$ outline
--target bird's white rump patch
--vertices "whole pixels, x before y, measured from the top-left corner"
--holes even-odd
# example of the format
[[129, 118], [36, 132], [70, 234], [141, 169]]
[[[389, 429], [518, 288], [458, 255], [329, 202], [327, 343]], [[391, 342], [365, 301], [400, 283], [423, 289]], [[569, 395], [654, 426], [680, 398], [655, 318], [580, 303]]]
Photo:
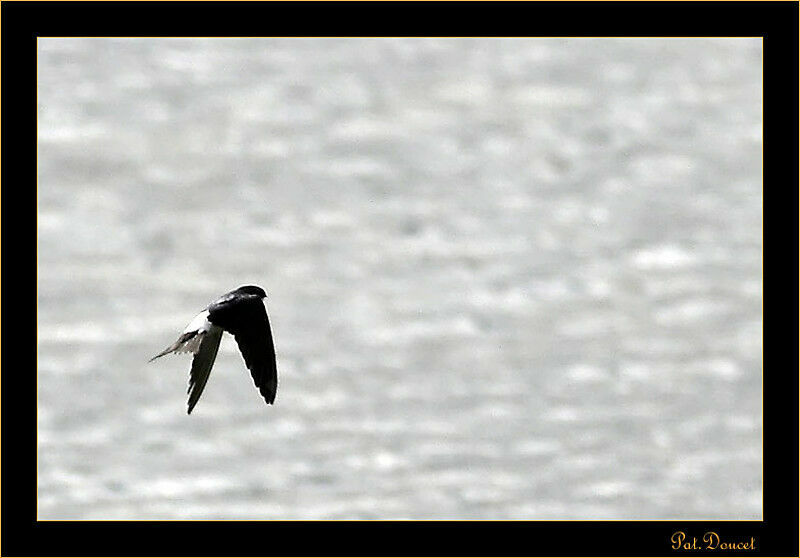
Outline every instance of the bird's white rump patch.
[[195, 332], [199, 332], [201, 331], [205, 332], [209, 330], [212, 324], [208, 320], [209, 311], [205, 310], [197, 315], [189, 324], [185, 329], [183, 333]]
[[206, 310], [197, 315], [184, 330], [183, 335], [194, 333], [194, 335], [179, 345], [174, 349], [173, 353], [188, 353], [197, 354], [204, 338], [214, 325], [207, 319], [210, 311]]

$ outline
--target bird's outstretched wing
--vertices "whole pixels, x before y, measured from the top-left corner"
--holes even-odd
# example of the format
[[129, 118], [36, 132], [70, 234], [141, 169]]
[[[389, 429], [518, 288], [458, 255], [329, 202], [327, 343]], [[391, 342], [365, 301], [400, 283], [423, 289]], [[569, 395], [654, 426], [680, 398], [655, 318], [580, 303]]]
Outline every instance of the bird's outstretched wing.
[[274, 346], [271, 330], [265, 307], [261, 298], [256, 296], [248, 296], [229, 301], [222, 301], [209, 307], [209, 319], [234, 335], [247, 367], [264, 400], [270, 405], [274, 402], [277, 389], [277, 371]]
[[223, 331], [223, 329], [217, 326], [211, 325], [207, 331], [200, 332], [201, 340], [193, 358], [192, 365], [189, 376], [188, 401], [188, 407], [187, 414], [190, 414], [200, 397], [207, 382], [217, 354]]

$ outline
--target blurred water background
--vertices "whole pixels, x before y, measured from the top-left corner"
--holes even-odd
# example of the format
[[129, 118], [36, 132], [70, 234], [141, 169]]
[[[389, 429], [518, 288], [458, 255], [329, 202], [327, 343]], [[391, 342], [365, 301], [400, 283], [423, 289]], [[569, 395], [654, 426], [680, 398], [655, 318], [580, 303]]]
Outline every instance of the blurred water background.
[[[44, 519], [761, 519], [761, 40], [285, 39], [263, 40], [39, 39], [38, 329], [38, 515]], [[189, 356], [173, 356], [148, 364], [211, 299], [246, 282], [266, 287], [281, 377], [275, 407], [267, 407], [256, 391], [232, 337], [226, 336], [206, 391], [190, 417], [184, 409]]]

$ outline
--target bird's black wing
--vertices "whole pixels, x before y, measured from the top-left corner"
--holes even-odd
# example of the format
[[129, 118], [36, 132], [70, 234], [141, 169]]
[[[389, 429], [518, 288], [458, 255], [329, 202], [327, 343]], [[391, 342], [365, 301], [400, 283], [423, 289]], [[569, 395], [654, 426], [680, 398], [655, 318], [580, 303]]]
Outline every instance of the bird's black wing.
[[271, 405], [274, 401], [277, 389], [277, 371], [275, 353], [271, 330], [265, 307], [260, 297], [246, 295], [230, 299], [222, 300], [209, 307], [209, 320], [234, 335], [247, 367], [250, 371], [255, 384], [266, 402]]
[[194, 355], [189, 377], [188, 400], [188, 408], [187, 413], [190, 414], [197, 403], [207, 382], [217, 354], [223, 332], [222, 328], [212, 325], [207, 332], [197, 334], [202, 336], [199, 346]]

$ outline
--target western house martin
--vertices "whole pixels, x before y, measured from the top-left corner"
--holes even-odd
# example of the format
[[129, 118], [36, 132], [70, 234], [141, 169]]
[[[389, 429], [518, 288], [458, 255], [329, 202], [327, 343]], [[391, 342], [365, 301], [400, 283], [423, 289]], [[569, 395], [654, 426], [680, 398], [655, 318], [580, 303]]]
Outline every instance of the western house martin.
[[185, 353], [190, 352], [194, 355], [189, 377], [188, 400], [188, 414], [190, 414], [199, 399], [206, 384], [217, 354], [223, 331], [233, 334], [256, 386], [267, 404], [273, 404], [277, 389], [277, 372], [275, 352], [269, 321], [263, 300], [267, 295], [261, 287], [246, 284], [222, 296], [208, 306], [191, 321], [176, 342], [154, 357], [150, 361], [170, 353]]

